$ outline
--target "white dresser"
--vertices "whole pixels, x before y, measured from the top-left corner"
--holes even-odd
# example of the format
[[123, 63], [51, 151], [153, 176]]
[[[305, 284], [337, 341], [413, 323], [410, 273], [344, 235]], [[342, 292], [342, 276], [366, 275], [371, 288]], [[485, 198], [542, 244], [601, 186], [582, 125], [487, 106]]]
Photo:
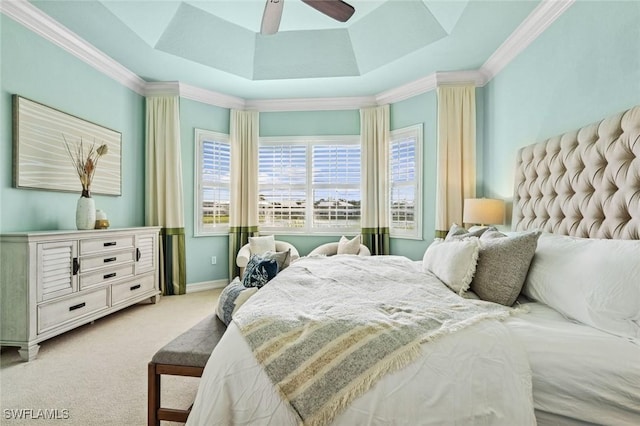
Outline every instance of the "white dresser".
[[148, 298], [155, 304], [159, 299], [158, 263], [158, 235], [160, 227], [140, 227], [106, 230], [33, 232], [0, 235], [0, 346], [18, 346], [21, 357], [27, 361], [36, 357], [40, 342]]

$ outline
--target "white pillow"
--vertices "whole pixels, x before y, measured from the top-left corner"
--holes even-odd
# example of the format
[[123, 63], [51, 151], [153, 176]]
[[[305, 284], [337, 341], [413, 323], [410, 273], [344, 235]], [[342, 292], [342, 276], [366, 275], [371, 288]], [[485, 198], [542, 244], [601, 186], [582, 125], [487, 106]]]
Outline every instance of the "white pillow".
[[463, 295], [469, 287], [476, 269], [480, 247], [479, 242], [477, 237], [471, 237], [464, 240], [459, 240], [443, 241], [439, 239], [434, 241], [426, 250], [423, 257], [422, 268], [423, 272], [431, 272], [450, 288], [459, 295]]
[[523, 291], [526, 296], [546, 304], [568, 317], [613, 334], [640, 340], [640, 240], [612, 240], [579, 238], [545, 233], [539, 238], [536, 252], [527, 277]]
[[361, 236], [359, 235], [350, 240], [347, 237], [343, 236], [341, 238], [338, 245], [337, 254], [347, 254], [356, 255], [360, 252]]
[[251, 254], [256, 254], [261, 255], [268, 251], [275, 252], [276, 250], [275, 239], [273, 235], [267, 235], [269, 236], [249, 237], [249, 246]]

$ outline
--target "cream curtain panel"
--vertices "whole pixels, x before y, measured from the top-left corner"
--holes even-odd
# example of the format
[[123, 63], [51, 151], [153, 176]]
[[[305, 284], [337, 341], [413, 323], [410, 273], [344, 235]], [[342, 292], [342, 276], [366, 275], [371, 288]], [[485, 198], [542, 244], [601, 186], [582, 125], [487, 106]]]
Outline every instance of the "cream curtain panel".
[[248, 242], [248, 238], [258, 232], [258, 138], [259, 116], [257, 111], [244, 111], [232, 110], [230, 120], [231, 170], [230, 216], [229, 223], [230, 232], [229, 239], [229, 277], [231, 281], [240, 271], [236, 263], [236, 256], [241, 247]]
[[162, 226], [160, 242], [160, 280], [162, 292], [167, 295], [186, 293], [186, 275], [182, 171], [180, 133], [179, 100], [178, 96], [159, 97], [146, 98], [146, 124], [145, 211], [145, 224], [151, 226]]
[[389, 106], [385, 105], [376, 107], [360, 109], [361, 127], [362, 153], [361, 176], [362, 186], [361, 219], [363, 244], [367, 246], [374, 255], [389, 254], [389, 166], [389, 141], [390, 137]]
[[444, 236], [453, 223], [462, 224], [463, 214], [463, 204], [465, 198], [474, 198], [476, 193], [476, 122], [475, 85], [467, 86], [441, 86], [437, 88], [438, 110], [437, 186], [436, 201], [436, 236]]

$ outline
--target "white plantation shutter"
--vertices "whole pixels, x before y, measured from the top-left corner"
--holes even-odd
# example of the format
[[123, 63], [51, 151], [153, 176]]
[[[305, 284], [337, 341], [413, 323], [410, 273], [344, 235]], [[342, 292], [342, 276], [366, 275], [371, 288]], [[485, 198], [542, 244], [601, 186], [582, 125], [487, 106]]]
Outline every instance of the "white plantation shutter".
[[313, 228], [332, 228], [356, 229], [360, 226], [360, 184], [361, 152], [360, 145], [350, 144], [342, 144], [338, 145], [313, 145], [313, 172], [312, 181], [314, 210], [313, 211]]
[[392, 236], [421, 238], [420, 221], [421, 214], [420, 189], [420, 171], [421, 157], [420, 153], [421, 139], [421, 126], [413, 126], [412, 127], [395, 131], [391, 133], [390, 150], [390, 230]]
[[258, 213], [260, 226], [268, 228], [305, 228], [305, 217], [307, 161], [306, 156], [307, 146], [287, 144], [285, 145], [261, 145], [259, 149], [259, 175], [258, 179], [259, 187]]
[[196, 138], [199, 153], [198, 184], [196, 207], [197, 234], [201, 235], [215, 233], [227, 233], [229, 220], [230, 183], [230, 146], [227, 135], [196, 129]]
[[360, 147], [358, 137], [346, 137], [262, 138], [259, 152], [259, 220], [261, 230], [294, 232], [305, 232], [358, 231], [360, 221]]

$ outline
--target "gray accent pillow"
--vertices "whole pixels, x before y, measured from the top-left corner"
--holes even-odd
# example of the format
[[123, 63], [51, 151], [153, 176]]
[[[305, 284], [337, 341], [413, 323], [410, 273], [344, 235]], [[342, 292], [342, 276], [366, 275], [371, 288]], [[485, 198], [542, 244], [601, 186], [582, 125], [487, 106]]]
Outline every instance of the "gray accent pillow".
[[470, 287], [482, 300], [498, 303], [507, 306], [513, 305], [522, 288], [537, 246], [537, 241], [540, 235], [540, 231], [520, 233], [509, 237], [497, 231], [489, 230], [480, 236], [480, 252], [475, 274]]
[[261, 257], [268, 260], [275, 260], [278, 265], [278, 270], [281, 271], [290, 265], [291, 257], [291, 248], [286, 251], [281, 252], [269, 251], [265, 252]]
[[454, 223], [451, 227], [446, 236], [444, 241], [460, 240], [471, 237], [480, 237], [487, 231], [497, 231], [497, 228], [492, 226], [488, 227], [481, 227], [470, 232], [470, 231], [463, 227]]

